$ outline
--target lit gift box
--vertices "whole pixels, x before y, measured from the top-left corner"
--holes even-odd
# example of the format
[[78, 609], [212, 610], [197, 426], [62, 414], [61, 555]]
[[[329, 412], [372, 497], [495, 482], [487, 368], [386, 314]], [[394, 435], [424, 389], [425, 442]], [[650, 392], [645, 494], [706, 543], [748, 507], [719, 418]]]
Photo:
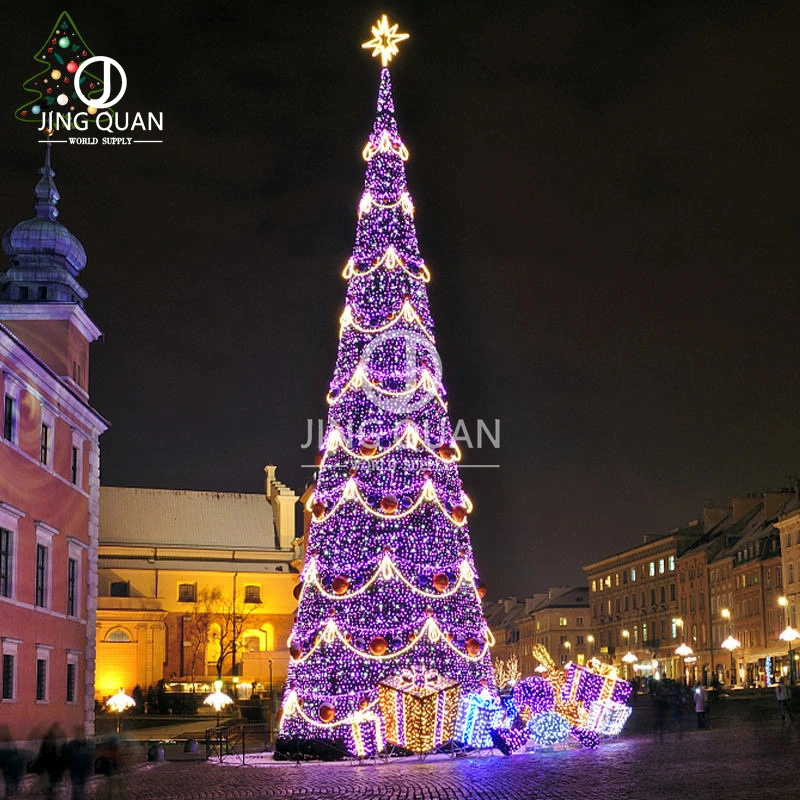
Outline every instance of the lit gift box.
[[461, 697], [455, 725], [455, 740], [470, 747], [479, 748], [492, 747], [492, 740], [490, 732], [502, 710], [500, 703], [487, 689], [480, 692]]
[[625, 704], [632, 692], [632, 687], [627, 681], [620, 679], [616, 669], [596, 659], [592, 659], [585, 667], [574, 664], [570, 664], [567, 669], [566, 680], [562, 693], [562, 699], [570, 701], [580, 701], [588, 707], [594, 700], [612, 700], [618, 703]]
[[613, 736], [620, 733], [632, 711], [629, 706], [610, 700], [596, 700], [591, 703], [587, 721], [583, 727], [603, 736]]
[[355, 711], [350, 726], [350, 735], [351, 741], [348, 749], [359, 758], [373, 756], [384, 750], [385, 745], [379, 716], [371, 709]]
[[399, 674], [386, 679], [378, 685], [379, 705], [384, 722], [386, 741], [397, 744], [413, 752], [425, 753], [444, 743], [453, 739], [460, 694], [460, 684], [432, 670], [405, 669]]

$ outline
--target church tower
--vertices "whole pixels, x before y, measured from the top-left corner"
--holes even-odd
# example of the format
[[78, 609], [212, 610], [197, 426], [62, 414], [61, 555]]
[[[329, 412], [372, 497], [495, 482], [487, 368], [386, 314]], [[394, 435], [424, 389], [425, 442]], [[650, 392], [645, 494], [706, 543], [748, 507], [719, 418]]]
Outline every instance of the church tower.
[[41, 176], [35, 188], [35, 216], [8, 229], [2, 237], [2, 248], [10, 260], [10, 267], [0, 275], [0, 320], [57, 373], [71, 383], [84, 397], [88, 395], [88, 345], [102, 334], [82, 309], [87, 292], [76, 279], [87, 263], [86, 253], [80, 241], [57, 219], [59, 215], [57, 206], [60, 196], [55, 184], [51, 160], [52, 144], [48, 141], [45, 146], [45, 161], [40, 170]]

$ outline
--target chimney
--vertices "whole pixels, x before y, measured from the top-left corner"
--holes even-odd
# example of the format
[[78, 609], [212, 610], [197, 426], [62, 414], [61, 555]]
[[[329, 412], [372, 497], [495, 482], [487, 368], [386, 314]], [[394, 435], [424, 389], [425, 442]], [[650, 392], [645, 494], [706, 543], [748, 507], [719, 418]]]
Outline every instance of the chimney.
[[779, 492], [766, 492], [763, 494], [764, 510], [764, 520], [767, 521], [776, 517], [781, 509], [792, 497], [794, 493], [787, 490]]
[[504, 607], [505, 613], [509, 613], [517, 604], [518, 601], [516, 596], [512, 595], [504, 599]]
[[757, 497], [736, 497], [732, 499], [733, 511], [733, 517], [732, 522], [735, 523], [742, 519], [745, 516], [761, 502], [761, 499]]
[[731, 507], [712, 507], [703, 507], [703, 529], [705, 533], [714, 528], [727, 517], [731, 514]]

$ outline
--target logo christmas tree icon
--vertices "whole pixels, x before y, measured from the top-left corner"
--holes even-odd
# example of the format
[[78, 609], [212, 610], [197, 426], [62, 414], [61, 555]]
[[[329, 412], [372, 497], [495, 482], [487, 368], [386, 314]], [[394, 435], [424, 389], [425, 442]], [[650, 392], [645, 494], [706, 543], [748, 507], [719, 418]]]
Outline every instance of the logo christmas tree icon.
[[75, 87], [77, 82], [83, 95], [89, 99], [101, 96], [103, 92], [103, 82], [87, 68], [77, 77], [81, 64], [94, 55], [86, 44], [68, 13], [64, 11], [59, 17], [50, 34], [34, 57], [35, 61], [44, 66], [42, 70], [24, 82], [23, 88], [34, 97], [16, 110], [15, 117], [22, 122], [35, 122], [40, 127], [48, 112], [76, 113], [85, 112], [90, 120], [98, 110], [86, 105], [77, 94]]
[[300, 578], [297, 618], [289, 639], [290, 661], [281, 719], [281, 746], [289, 750], [311, 740], [338, 740], [352, 755], [370, 755], [383, 749], [387, 742], [422, 753], [451, 739], [460, 702], [480, 692], [495, 692], [489, 647], [494, 643], [480, 605], [484, 591], [475, 566], [468, 527], [472, 503], [462, 487], [458, 465], [461, 454], [454, 439], [426, 287], [431, 275], [420, 253], [414, 223], [414, 206], [407, 187], [405, 165], [408, 155], [395, 121], [389, 62], [406, 36], [384, 17], [372, 28], [373, 39], [363, 45], [383, 60], [374, 127], [363, 152], [367, 167], [352, 256], [342, 270], [347, 286], [335, 369], [327, 397], [329, 411], [315, 490], [307, 506], [312, 515], [305, 563]]

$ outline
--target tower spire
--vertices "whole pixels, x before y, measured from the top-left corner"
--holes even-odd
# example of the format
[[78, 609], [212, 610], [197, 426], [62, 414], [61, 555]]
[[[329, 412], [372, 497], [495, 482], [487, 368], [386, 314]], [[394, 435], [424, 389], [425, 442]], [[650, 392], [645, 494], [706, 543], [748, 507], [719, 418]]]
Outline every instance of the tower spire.
[[41, 177], [37, 183], [34, 191], [36, 199], [34, 206], [36, 217], [55, 221], [59, 214], [57, 206], [60, 196], [54, 181], [55, 173], [51, 165], [51, 154], [52, 142], [48, 139], [45, 143], [45, 150], [44, 163], [40, 170]]

